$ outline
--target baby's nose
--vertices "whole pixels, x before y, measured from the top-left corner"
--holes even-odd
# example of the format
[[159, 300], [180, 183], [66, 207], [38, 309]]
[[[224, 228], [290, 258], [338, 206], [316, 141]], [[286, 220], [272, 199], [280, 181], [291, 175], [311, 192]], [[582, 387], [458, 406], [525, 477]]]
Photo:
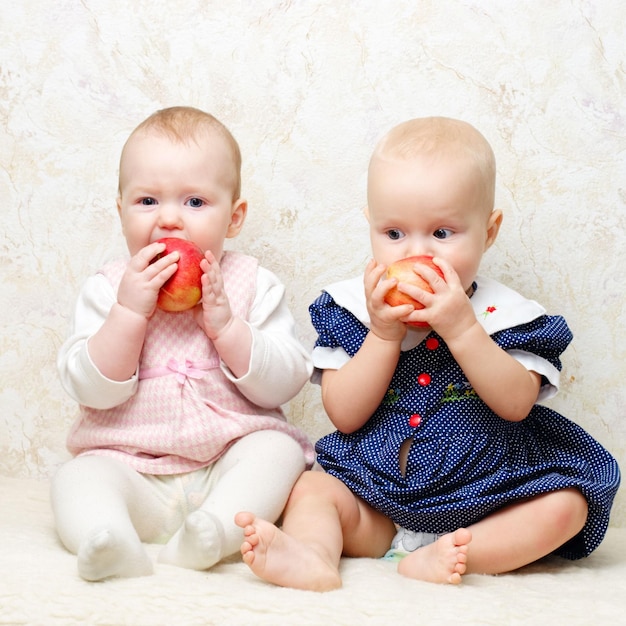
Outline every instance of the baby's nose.
[[182, 222], [181, 213], [178, 208], [172, 203], [162, 203], [159, 212], [159, 224], [164, 227], [175, 227], [180, 226]]

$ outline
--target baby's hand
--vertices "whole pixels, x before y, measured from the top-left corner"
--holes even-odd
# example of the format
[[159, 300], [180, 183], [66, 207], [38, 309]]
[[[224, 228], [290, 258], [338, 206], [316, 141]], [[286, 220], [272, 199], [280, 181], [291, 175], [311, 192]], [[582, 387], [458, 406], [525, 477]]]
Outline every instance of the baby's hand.
[[370, 319], [370, 330], [382, 339], [389, 341], [402, 341], [407, 331], [406, 326], [403, 322], [403, 318], [410, 314], [413, 309], [411, 305], [390, 306], [384, 300], [386, 295], [398, 282], [394, 279], [381, 279], [386, 271], [386, 266], [379, 264], [374, 260], [370, 260], [365, 270], [364, 281], [366, 304]]
[[150, 318], [154, 313], [160, 288], [176, 272], [179, 253], [174, 252], [151, 263], [154, 258], [165, 250], [165, 244], [155, 242], [145, 247], [132, 257], [122, 278], [118, 289], [117, 300], [120, 305], [146, 318]]
[[402, 291], [424, 305], [423, 309], [415, 310], [401, 320], [405, 322], [425, 322], [431, 327], [445, 340], [451, 339], [459, 336], [477, 322], [472, 306], [456, 272], [448, 262], [436, 257], [433, 261], [443, 272], [443, 278], [434, 270], [427, 266], [420, 266], [420, 274], [430, 285], [432, 292], [406, 283], [402, 283]]
[[233, 317], [228, 298], [224, 288], [220, 266], [211, 251], [207, 251], [204, 258], [201, 262], [200, 266], [203, 271], [202, 280], [202, 296], [200, 304], [194, 311], [196, 321], [210, 339], [214, 340], [232, 323]]

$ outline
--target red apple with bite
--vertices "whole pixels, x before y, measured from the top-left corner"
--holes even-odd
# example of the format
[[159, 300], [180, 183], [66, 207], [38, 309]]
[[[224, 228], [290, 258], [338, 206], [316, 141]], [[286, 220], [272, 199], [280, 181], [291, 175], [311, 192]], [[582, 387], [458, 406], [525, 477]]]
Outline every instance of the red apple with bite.
[[200, 267], [200, 263], [204, 256], [202, 250], [193, 242], [178, 238], [163, 238], [158, 240], [159, 243], [164, 243], [166, 247], [164, 251], [155, 257], [155, 260], [175, 251], [179, 253], [178, 267], [174, 275], [167, 280], [161, 288], [157, 300], [157, 308], [167, 312], [178, 312], [187, 310], [192, 308], [200, 301], [202, 293], [201, 278], [203, 272]]
[[[387, 271], [386, 278], [396, 278], [398, 282], [402, 282], [414, 285], [433, 294], [430, 284], [414, 271], [415, 264], [422, 264], [434, 269], [443, 279], [444, 277], [440, 268], [433, 263], [433, 257], [426, 255], [419, 255], [405, 258], [395, 262], [388, 267]], [[385, 302], [392, 306], [396, 306], [406, 304], [411, 304], [415, 310], [423, 309], [424, 305], [394, 287], [385, 295]], [[408, 322], [407, 324], [415, 327], [424, 328], [430, 327], [426, 322]]]

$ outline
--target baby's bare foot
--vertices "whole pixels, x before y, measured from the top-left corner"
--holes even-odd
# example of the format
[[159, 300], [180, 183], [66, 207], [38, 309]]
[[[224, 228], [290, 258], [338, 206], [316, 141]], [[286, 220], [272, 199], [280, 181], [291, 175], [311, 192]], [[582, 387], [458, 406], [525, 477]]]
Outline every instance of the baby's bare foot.
[[138, 577], [152, 574], [153, 568], [148, 556], [141, 544], [135, 545], [131, 542], [124, 541], [114, 535], [110, 530], [105, 529], [94, 533], [83, 541], [77, 554], [78, 570], [82, 578], [88, 581], [99, 581], [113, 576], [126, 577]]
[[403, 558], [398, 565], [398, 572], [408, 577], [429, 582], [455, 584], [459, 584], [467, 568], [468, 549], [472, 536], [469, 530], [462, 528], [439, 538], [436, 542], [418, 549]]
[[255, 517], [252, 513], [242, 512], [235, 517], [235, 522], [244, 529], [245, 539], [241, 547], [242, 559], [259, 578], [280, 586], [315, 591], [327, 591], [341, 587], [341, 580], [337, 568], [329, 564], [313, 549], [287, 534], [269, 522]]
[[198, 510], [189, 515], [181, 527], [159, 553], [158, 561], [164, 563], [195, 570], [205, 570], [216, 564], [222, 556], [221, 552], [224, 542], [224, 532], [221, 524], [217, 518], [206, 511]]

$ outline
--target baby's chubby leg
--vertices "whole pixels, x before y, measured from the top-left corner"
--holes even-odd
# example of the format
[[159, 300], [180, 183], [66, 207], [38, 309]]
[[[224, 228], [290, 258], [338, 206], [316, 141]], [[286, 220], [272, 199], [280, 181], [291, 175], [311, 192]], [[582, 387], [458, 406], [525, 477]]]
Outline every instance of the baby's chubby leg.
[[437, 542], [416, 550], [399, 562], [398, 572], [410, 577], [435, 582], [459, 583], [463, 573], [498, 574], [513, 571], [538, 560], [554, 551], [581, 531], [586, 521], [588, 510], [586, 500], [579, 490], [571, 488], [544, 494], [514, 503], [491, 514], [474, 524], [441, 537]]
[[342, 555], [350, 556], [381, 557], [389, 546], [396, 529], [392, 522], [359, 499], [339, 480], [323, 472], [310, 471], [303, 474], [294, 487], [284, 512], [282, 530], [248, 511], [237, 514], [236, 521], [244, 530], [245, 538], [241, 548], [244, 561], [258, 577], [277, 585], [313, 591], [327, 591], [340, 587], [339, 562]]
[[77, 555], [79, 575], [86, 580], [95, 581], [114, 576], [131, 577], [151, 574], [153, 570], [152, 564], [141, 542], [135, 524], [143, 531], [151, 517], [151, 497], [139, 474], [121, 462], [110, 458], [91, 455], [75, 458], [61, 467], [52, 480], [51, 500], [57, 531], [62, 542], [69, 551]]
[[467, 561], [467, 573], [498, 574], [513, 571], [547, 556], [580, 532], [586, 523], [588, 511], [587, 501], [578, 489], [570, 488], [547, 493], [517, 502], [495, 512], [467, 528], [473, 534]]
[[294, 483], [305, 468], [304, 456], [300, 445], [289, 436], [278, 431], [265, 430], [252, 433], [242, 438], [231, 447], [209, 471], [209, 493], [199, 509], [191, 513], [180, 528], [159, 554], [158, 558], [160, 562], [190, 569], [202, 570], [210, 568], [222, 559], [238, 552], [243, 538], [242, 530], [234, 522], [235, 514], [241, 510], [250, 510], [274, 522], [280, 515]]

